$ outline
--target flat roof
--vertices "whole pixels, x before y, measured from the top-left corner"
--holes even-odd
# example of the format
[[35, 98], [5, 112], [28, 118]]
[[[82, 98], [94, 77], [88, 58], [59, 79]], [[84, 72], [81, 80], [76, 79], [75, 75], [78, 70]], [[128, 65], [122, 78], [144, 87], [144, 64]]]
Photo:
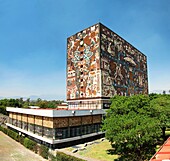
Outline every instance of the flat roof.
[[8, 112], [12, 112], [26, 114], [34, 115], [38, 116], [55, 117], [66, 117], [77, 116], [81, 116], [94, 115], [105, 114], [105, 110], [101, 109], [80, 109], [82, 110], [78, 109], [32, 109], [20, 108], [10, 107], [6, 107], [6, 109]]

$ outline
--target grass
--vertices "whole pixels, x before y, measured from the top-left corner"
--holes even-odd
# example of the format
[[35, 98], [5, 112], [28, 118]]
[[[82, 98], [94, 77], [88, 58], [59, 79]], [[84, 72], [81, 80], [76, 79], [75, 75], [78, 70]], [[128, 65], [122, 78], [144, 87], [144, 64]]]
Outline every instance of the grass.
[[165, 131], [165, 135], [167, 136], [170, 136], [170, 131]]
[[[101, 140], [97, 140], [94, 142], [99, 142], [101, 143], [89, 145], [86, 148], [86, 150], [80, 151], [79, 151], [75, 154], [79, 154], [78, 155], [90, 158], [95, 159], [102, 161], [112, 161], [110, 160], [114, 161], [114, 159], [118, 159], [119, 156], [117, 155], [113, 155], [109, 153], [109, 151], [113, 151], [113, 150], [108, 140], [105, 140], [102, 142], [99, 141]], [[71, 152], [71, 151], [75, 149], [71, 147], [67, 148], [64, 148], [67, 150]], [[170, 136], [170, 130], [169, 130], [165, 132], [167, 137]], [[156, 151], [158, 151], [162, 144], [156, 146]]]
[[[75, 154], [78, 154], [82, 156], [90, 158], [97, 159], [101, 161], [108, 161], [113, 160], [118, 158], [118, 155], [114, 155], [110, 154], [108, 150], [113, 151], [113, 150], [108, 140], [103, 140], [105, 141], [100, 142], [100, 140], [97, 140], [95, 141], [99, 143], [95, 144], [89, 145], [86, 147], [86, 150], [80, 151]], [[65, 149], [71, 151], [74, 149], [72, 148], [67, 148]]]

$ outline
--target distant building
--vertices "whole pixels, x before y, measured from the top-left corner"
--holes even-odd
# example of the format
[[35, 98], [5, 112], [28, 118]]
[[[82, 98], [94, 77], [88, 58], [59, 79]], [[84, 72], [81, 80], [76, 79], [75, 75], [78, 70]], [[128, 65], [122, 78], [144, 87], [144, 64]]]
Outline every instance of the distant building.
[[109, 99], [115, 95], [121, 95], [128, 96], [136, 94], [148, 94], [148, 88], [147, 65], [147, 60], [146, 56], [118, 35], [100, 23], [98, 23], [69, 37], [67, 41], [67, 99], [69, 107], [88, 108], [100, 109], [109, 107]]

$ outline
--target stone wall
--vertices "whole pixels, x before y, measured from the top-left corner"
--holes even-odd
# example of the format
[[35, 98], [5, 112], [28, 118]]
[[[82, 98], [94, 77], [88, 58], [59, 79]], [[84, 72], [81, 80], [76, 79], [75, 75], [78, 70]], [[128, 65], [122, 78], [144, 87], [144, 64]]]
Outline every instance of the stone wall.
[[43, 117], [43, 126], [50, 128], [53, 128], [54, 124], [53, 122], [53, 118], [49, 117]]
[[35, 116], [35, 124], [38, 125], [42, 126], [42, 116]]
[[80, 126], [81, 124], [81, 117], [70, 117], [69, 120], [69, 126]]
[[54, 128], [57, 128], [68, 127], [68, 118], [54, 118]]
[[83, 116], [82, 119], [82, 125], [92, 124], [92, 116]]
[[94, 116], [93, 117], [93, 123], [101, 123], [102, 121], [102, 116], [100, 115], [96, 115]]

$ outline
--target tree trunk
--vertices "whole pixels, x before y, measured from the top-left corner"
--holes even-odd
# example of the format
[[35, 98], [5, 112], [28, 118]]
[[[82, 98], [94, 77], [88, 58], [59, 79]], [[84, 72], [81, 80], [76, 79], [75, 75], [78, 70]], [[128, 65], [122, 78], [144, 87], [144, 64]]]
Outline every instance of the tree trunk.
[[166, 138], [165, 133], [166, 127], [162, 127], [161, 130], [162, 128], [162, 136], [165, 142]]

